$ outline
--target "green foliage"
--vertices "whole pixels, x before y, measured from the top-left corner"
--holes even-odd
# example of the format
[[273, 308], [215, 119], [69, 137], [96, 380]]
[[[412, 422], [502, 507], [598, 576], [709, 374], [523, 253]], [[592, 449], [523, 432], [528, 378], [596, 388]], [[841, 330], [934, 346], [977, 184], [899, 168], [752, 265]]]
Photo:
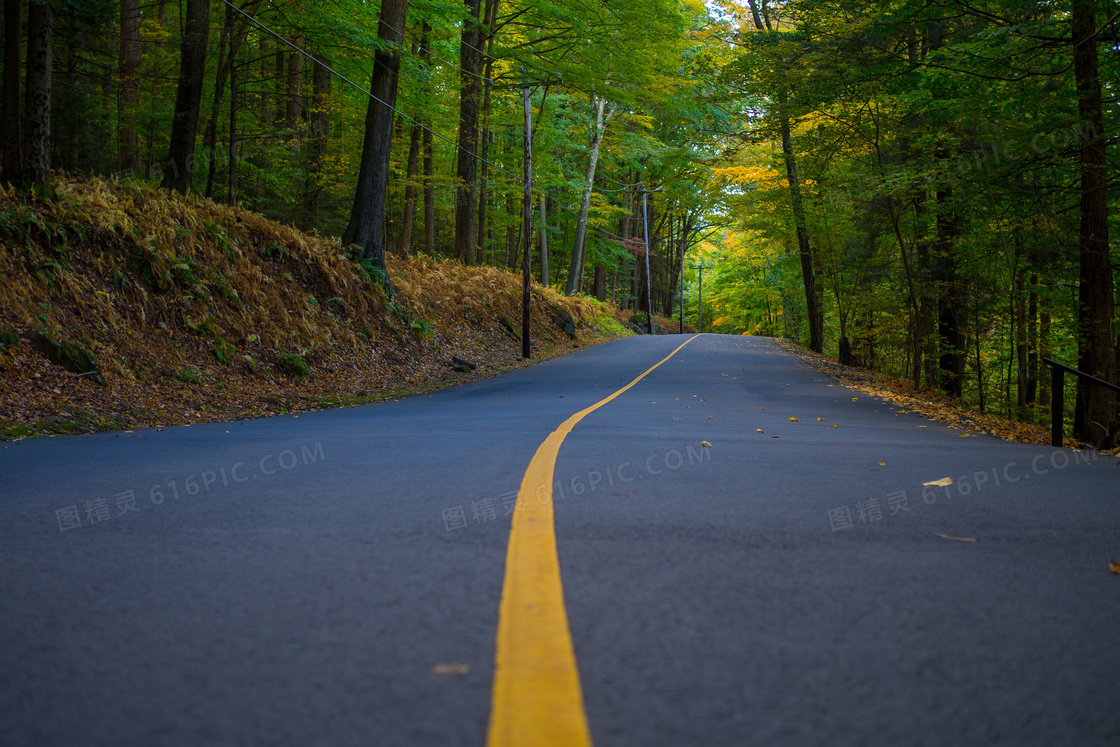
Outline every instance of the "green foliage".
[[224, 366], [228, 366], [230, 362], [236, 354], [236, 351], [232, 344], [221, 337], [216, 337], [214, 341], [213, 353], [216, 359]]
[[0, 328], [0, 351], [7, 352], [9, 348], [17, 346], [19, 342], [19, 338], [15, 331], [9, 327]]
[[189, 384], [201, 384], [203, 380], [203, 374], [196, 366], [187, 365], [175, 371], [174, 376], [181, 382]]
[[280, 362], [282, 369], [293, 376], [300, 377], [310, 375], [311, 369], [303, 354], [289, 353], [282, 356]]

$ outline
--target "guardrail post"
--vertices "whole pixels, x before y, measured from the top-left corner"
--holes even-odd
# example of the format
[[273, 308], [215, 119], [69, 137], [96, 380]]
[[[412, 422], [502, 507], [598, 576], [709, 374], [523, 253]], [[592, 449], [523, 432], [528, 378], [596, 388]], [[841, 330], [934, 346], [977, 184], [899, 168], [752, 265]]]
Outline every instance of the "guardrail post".
[[1052, 413], [1052, 446], [1061, 448], [1063, 444], [1064, 392], [1064, 370], [1057, 365], [1051, 365], [1052, 377], [1051, 389], [1052, 399], [1051, 407]]

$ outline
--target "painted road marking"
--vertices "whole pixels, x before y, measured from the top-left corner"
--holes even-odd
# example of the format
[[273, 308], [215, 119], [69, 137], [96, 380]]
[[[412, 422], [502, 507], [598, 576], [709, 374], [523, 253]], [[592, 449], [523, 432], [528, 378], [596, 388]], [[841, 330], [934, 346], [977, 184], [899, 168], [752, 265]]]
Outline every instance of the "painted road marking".
[[517, 747], [590, 746], [591, 741], [565, 608], [557, 553], [551, 490], [557, 454], [567, 435], [586, 416], [621, 395], [669, 359], [699, 335], [694, 335], [657, 363], [611, 395], [566, 419], [539, 447], [526, 470], [517, 496], [521, 509], [513, 513], [497, 634], [495, 675], [487, 747]]

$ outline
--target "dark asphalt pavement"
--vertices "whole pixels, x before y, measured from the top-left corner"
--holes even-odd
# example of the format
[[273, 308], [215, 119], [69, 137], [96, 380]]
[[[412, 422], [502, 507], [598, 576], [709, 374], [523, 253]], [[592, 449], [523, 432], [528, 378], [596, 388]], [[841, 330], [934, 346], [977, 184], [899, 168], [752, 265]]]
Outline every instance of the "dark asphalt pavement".
[[[597, 745], [1120, 745], [1120, 578], [1108, 571], [1109, 556], [1120, 559], [1120, 467], [1117, 459], [962, 434], [831, 382], [767, 340], [703, 335], [615, 401], [588, 416], [564, 442], [556, 468], [556, 529], [568, 614], [593, 738]], [[538, 444], [568, 416], [625, 385], [687, 337], [622, 339], [511, 374], [397, 402], [244, 422], [6, 443], [0, 451], [0, 745], [483, 745], [489, 713], [495, 637], [513, 495]], [[462, 677], [433, 672], [447, 664], [470, 667]], [[922, 488], [923, 481], [954, 478], [947, 488]]]

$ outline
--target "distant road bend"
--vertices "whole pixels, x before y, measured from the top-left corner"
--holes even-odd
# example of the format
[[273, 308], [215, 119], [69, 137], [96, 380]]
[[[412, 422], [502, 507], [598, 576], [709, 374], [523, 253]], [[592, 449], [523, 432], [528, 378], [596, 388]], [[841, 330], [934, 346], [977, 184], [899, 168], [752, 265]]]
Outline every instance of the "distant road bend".
[[1120, 468], [1116, 458], [966, 435], [830, 381], [765, 338], [702, 336], [629, 337], [514, 373], [398, 402], [243, 422], [6, 443], [0, 453], [0, 743], [7, 745], [575, 745], [1120, 744], [1119, 577], [1109, 572], [1109, 557], [1120, 559]]

